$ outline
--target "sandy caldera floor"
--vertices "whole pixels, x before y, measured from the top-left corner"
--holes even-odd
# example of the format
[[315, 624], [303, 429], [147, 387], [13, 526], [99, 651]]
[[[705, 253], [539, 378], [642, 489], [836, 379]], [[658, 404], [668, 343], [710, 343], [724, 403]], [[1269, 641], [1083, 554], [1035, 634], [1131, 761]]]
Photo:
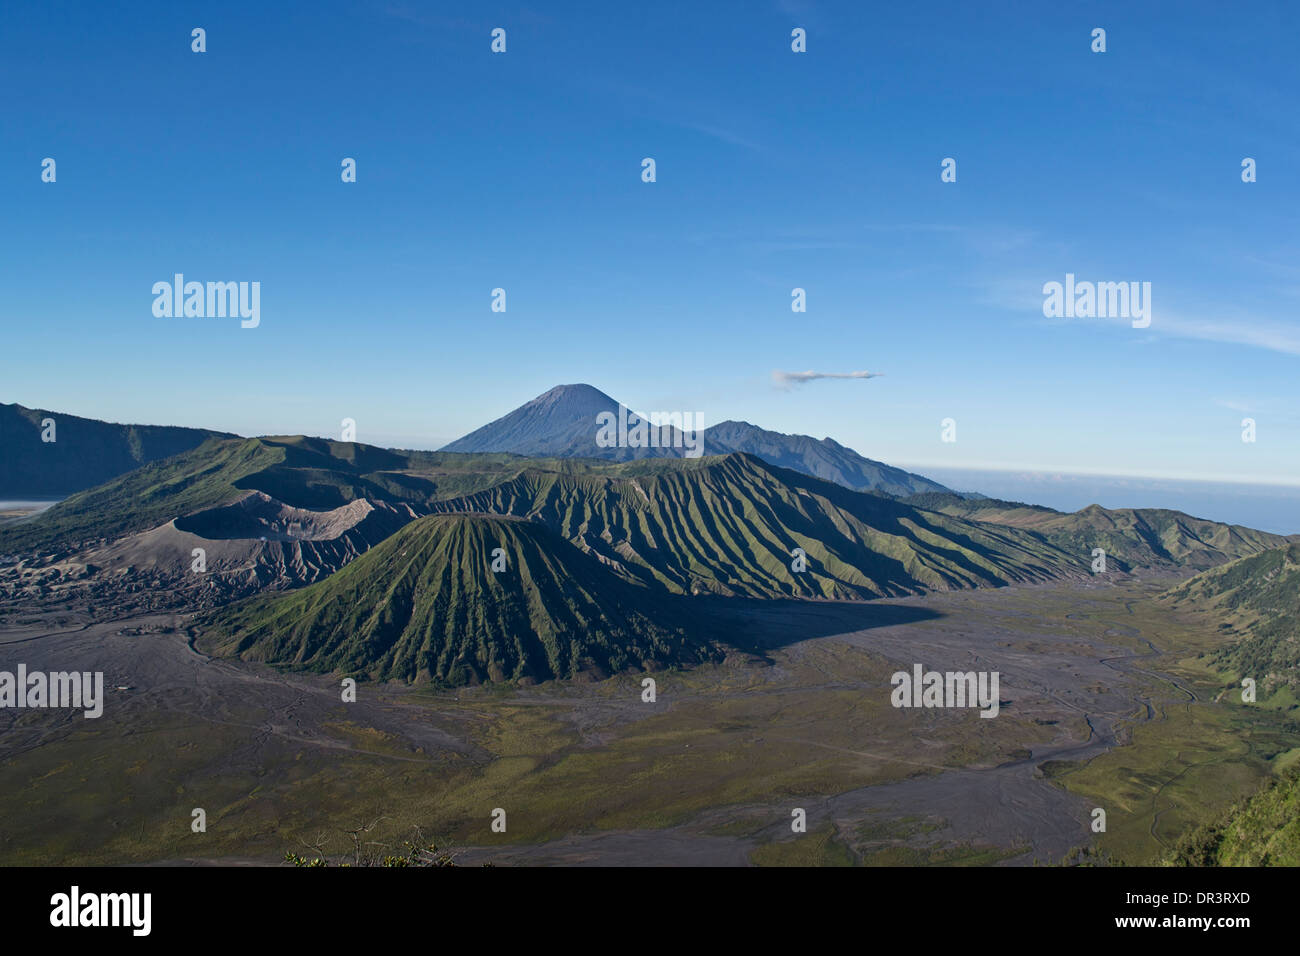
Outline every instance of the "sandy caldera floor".
[[[1132, 725], [1161, 718], [1161, 703], [1192, 692], [1164, 673], [1133, 609], [1171, 582], [1127, 577], [1117, 582], [1005, 588], [852, 604], [821, 602], [721, 602], [709, 611], [730, 620], [739, 650], [720, 665], [657, 675], [657, 701], [643, 702], [640, 673], [592, 683], [554, 682], [527, 688], [468, 688], [453, 692], [362, 683], [356, 703], [342, 702], [339, 678], [210, 659], [192, 649], [184, 616], [161, 613], [108, 622], [73, 605], [5, 616], [0, 627], [0, 669], [103, 671], [107, 697], [103, 718], [88, 721], [78, 712], [0, 710], [0, 863], [278, 863], [287, 852], [352, 854], [354, 829], [376, 848], [397, 847], [415, 833], [455, 848], [460, 862], [510, 864], [742, 865], [755, 862], [1023, 864], [1058, 861], [1069, 849], [1090, 843], [1090, 805], [1043, 774], [1048, 761], [1082, 762], [1124, 743]], [[983, 720], [976, 710], [904, 710], [890, 706], [890, 675], [918, 663], [933, 670], [998, 671], [1001, 713]], [[807, 814], [806, 833], [790, 827], [796, 809]], [[506, 833], [490, 827], [497, 809], [506, 810]], [[206, 813], [206, 832], [190, 826], [196, 807]]]

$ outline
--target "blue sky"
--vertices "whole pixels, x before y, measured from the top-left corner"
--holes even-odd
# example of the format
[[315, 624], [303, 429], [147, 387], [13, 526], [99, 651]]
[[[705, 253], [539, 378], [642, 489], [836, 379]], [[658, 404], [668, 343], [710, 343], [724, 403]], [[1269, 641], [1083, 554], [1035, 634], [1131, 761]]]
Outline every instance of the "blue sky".
[[[111, 420], [184, 424], [255, 433], [337, 434], [342, 417], [357, 420], [359, 441], [435, 448], [560, 383], [587, 382], [640, 410], [688, 410], [841, 441], [870, 457], [913, 467], [988, 468], [1300, 483], [1300, 158], [1294, 4], [1105, 4], [615, 3], [465, 4], [399, 2], [81, 4], [12, 0], [0, 36], [0, 195], [5, 227], [0, 233], [0, 400]], [[1090, 281], [1150, 281], [1154, 321], [1143, 331], [1123, 320], [1043, 318], [1041, 286], [1070, 272]], [[154, 318], [151, 286], [179, 272], [194, 280], [261, 282], [261, 326], [214, 318]], [[843, 372], [868, 369], [884, 377], [773, 387], [773, 370]], [[340, 182], [341, 158], [357, 159], [358, 182]], [[507, 53], [489, 52], [492, 28], [507, 29]], [[1258, 183], [1241, 182], [1242, 157], [1258, 160]], [[792, 28], [806, 28], [808, 53], [790, 52]], [[808, 313], [790, 312], [794, 286], [807, 289]], [[957, 159], [957, 183], [940, 182], [942, 158]], [[207, 30], [207, 53], [191, 53], [191, 28]], [[494, 287], [507, 289], [507, 313], [489, 311]], [[1107, 29], [1107, 53], [1091, 53], [1091, 30]], [[957, 442], [940, 442], [940, 420], [957, 420]], [[1258, 441], [1241, 442], [1241, 418], [1257, 420]], [[57, 160], [57, 183], [41, 183], [40, 162]], [[657, 183], [640, 181], [645, 156], [657, 160]]]

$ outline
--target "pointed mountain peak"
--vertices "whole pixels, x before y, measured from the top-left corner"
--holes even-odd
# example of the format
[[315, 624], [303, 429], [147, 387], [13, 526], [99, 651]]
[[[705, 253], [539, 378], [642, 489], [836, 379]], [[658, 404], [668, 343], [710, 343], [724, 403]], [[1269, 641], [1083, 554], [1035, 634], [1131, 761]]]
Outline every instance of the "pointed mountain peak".
[[604, 410], [617, 407], [618, 403], [612, 398], [598, 389], [588, 384], [578, 383], [557, 386], [529, 401], [522, 408], [542, 408], [587, 409]]
[[[465, 453], [507, 452], [530, 457], [595, 458], [623, 461], [654, 457], [693, 457], [685, 451], [688, 443], [626, 440], [626, 426], [618, 401], [589, 384], [558, 385], [495, 421], [443, 447], [442, 451]], [[692, 447], [695, 453], [710, 456], [746, 452], [765, 462], [840, 484], [854, 490], [876, 490], [900, 496], [924, 492], [948, 492], [938, 483], [864, 457], [833, 440], [769, 431], [745, 421], [727, 420], [702, 430]], [[598, 417], [606, 412], [619, 417], [619, 441], [597, 441], [602, 432]], [[628, 407], [629, 414], [654, 414], [651, 410]]]

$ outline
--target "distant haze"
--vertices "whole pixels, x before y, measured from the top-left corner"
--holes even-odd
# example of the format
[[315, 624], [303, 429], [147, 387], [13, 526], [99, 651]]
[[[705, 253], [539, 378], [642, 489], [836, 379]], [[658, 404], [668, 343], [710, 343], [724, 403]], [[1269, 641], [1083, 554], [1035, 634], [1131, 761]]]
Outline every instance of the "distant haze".
[[926, 475], [958, 491], [976, 491], [991, 497], [1036, 504], [1071, 512], [1095, 503], [1108, 508], [1164, 508], [1182, 511], [1197, 517], [1236, 524], [1280, 534], [1300, 533], [1300, 487], [1254, 484], [1239, 484], [1136, 477], [1085, 475], [1038, 472], [947, 469], [928, 466], [922, 469]]

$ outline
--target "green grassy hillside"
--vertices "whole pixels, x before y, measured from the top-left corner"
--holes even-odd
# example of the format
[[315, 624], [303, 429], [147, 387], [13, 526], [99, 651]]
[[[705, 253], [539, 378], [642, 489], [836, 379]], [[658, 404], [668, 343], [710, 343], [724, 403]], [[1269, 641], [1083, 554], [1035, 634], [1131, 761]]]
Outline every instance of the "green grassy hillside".
[[[439, 515], [416, 520], [326, 580], [287, 595], [259, 597], [201, 620], [201, 647], [214, 653], [299, 667], [410, 681], [439, 681], [454, 685], [501, 680], [567, 678], [585, 672], [601, 677], [621, 670], [700, 662], [715, 652], [678, 603], [625, 583], [539, 524], [495, 516]], [[505, 556], [505, 569], [492, 571], [496, 548]]]
[[[279, 438], [211, 439], [197, 448], [148, 465], [64, 500], [34, 519], [0, 528], [0, 554], [53, 549], [70, 549], [92, 542], [150, 529], [178, 517], [230, 504], [250, 491], [261, 491], [293, 507], [328, 510], [361, 498], [394, 503], [409, 503], [421, 511], [431, 501], [488, 487], [538, 463], [507, 454], [460, 455], [443, 453], [392, 451], [359, 444], [292, 436]], [[583, 462], [565, 466], [580, 472]]]
[[1138, 567], [1187, 567], [1202, 569], [1288, 544], [1286, 537], [1239, 526], [1216, 522], [1165, 509], [1105, 509], [1095, 504], [1074, 513], [1063, 513], [1044, 507], [992, 499], [966, 499], [955, 495], [927, 494], [905, 498], [907, 503], [980, 522], [999, 524], [1031, 531], [1071, 554], [1090, 554], [1095, 547], [1106, 550], [1108, 567], [1125, 572]]
[[[850, 491], [835, 484], [767, 464], [751, 455], [737, 454], [724, 457], [628, 463], [613, 474], [570, 475], [534, 468], [483, 492], [433, 503], [436, 511], [505, 514], [539, 520], [568, 540], [601, 557], [612, 570], [629, 580], [679, 593], [710, 593], [764, 597], [791, 596], [856, 599], [915, 593], [925, 590], [993, 586], [1089, 573], [1087, 551], [1067, 552], [1034, 534], [1015, 528], [987, 525], [913, 507], [886, 496]], [[796, 547], [806, 552], [807, 569], [797, 573], [791, 568]]]
[[1260, 684], [1260, 694], [1268, 696], [1285, 687], [1300, 692], [1300, 637], [1296, 629], [1300, 616], [1300, 544], [1292, 544], [1248, 557], [1202, 573], [1169, 592], [1166, 597], [1175, 607], [1201, 609], [1217, 616], [1222, 630], [1231, 640], [1214, 654], [1214, 663], [1237, 678], [1252, 677]]
[[1197, 828], [1182, 839], [1167, 861], [1176, 866], [1300, 866], [1300, 768], [1293, 768], [1281, 776], [1272, 780], [1254, 796], [1234, 807], [1212, 823]]
[[150, 528], [193, 511], [228, 503], [243, 494], [236, 485], [240, 479], [283, 460], [283, 450], [257, 439], [212, 439], [192, 450], [145, 466], [106, 483], [70, 497], [31, 520], [0, 527], [0, 554], [74, 547]]

